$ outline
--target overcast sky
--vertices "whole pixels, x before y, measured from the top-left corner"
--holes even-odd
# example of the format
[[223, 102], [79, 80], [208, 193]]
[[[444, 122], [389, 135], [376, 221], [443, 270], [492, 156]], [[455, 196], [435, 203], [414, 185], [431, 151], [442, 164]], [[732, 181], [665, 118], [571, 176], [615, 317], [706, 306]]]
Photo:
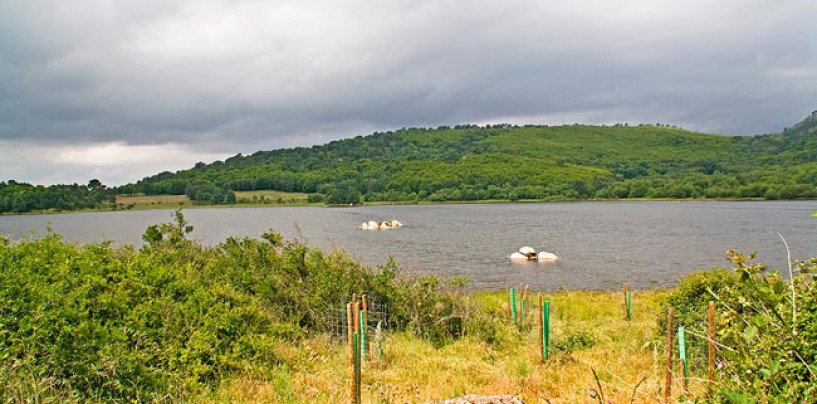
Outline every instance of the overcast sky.
[[198, 161], [210, 162], [240, 153], [308, 145], [400, 127], [502, 122], [554, 124], [569, 123], [663, 122], [702, 132], [741, 135], [775, 132], [798, 121], [817, 107], [817, 1], [687, 0], [552, 1], [404, 0], [380, 1], [345, 0], [179, 1], [157, 0], [82, 1], [0, 0], [0, 180], [13, 179], [40, 184], [86, 182], [93, 177], [113, 186], [163, 171], [188, 168]]

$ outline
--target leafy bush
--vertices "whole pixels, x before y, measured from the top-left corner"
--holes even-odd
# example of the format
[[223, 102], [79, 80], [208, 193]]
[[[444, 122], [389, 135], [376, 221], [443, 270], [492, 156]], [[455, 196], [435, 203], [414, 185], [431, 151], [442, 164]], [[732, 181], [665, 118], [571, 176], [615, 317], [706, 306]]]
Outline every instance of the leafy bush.
[[589, 348], [595, 345], [597, 341], [596, 337], [590, 333], [582, 331], [576, 331], [567, 334], [553, 343], [552, 348], [555, 353], [562, 353], [568, 355], [572, 354], [575, 351]]
[[[812, 259], [798, 264], [796, 273], [791, 282], [784, 281], [777, 271], [768, 271], [766, 266], [751, 262], [753, 258], [731, 251], [728, 258], [734, 266], [734, 273], [727, 275], [722, 270], [706, 275], [695, 275], [687, 284], [703, 284], [714, 281], [717, 309], [716, 341], [725, 347], [718, 352], [723, 365], [718, 378], [714, 399], [724, 402], [817, 402], [817, 379], [814, 373], [817, 362], [817, 287], [811, 277], [817, 270], [817, 260]], [[670, 297], [670, 302], [693, 302], [702, 297], [694, 292], [701, 288], [688, 287], [680, 289]], [[694, 312], [704, 312], [701, 307], [679, 305], [675, 308], [680, 322], [696, 318]]]
[[[659, 312], [663, 314], [658, 317], [657, 335], [666, 335], [668, 307], [674, 308], [674, 327], [682, 327], [699, 335], [708, 335], [708, 301], [727, 301], [731, 300], [731, 293], [738, 283], [738, 278], [735, 273], [722, 268], [718, 268], [710, 271], [699, 272], [688, 275], [681, 279], [676, 288], [661, 301], [662, 308]], [[690, 369], [706, 369], [708, 362], [708, 346], [706, 339], [692, 337], [687, 339], [688, 364]], [[696, 355], [695, 353], [705, 353]]]
[[[278, 233], [265, 233], [261, 239], [229, 238], [216, 247], [204, 247], [185, 237], [192, 229], [178, 210], [174, 216], [175, 222], [150, 226], [144, 234], [146, 244], [140, 251], [130, 246], [115, 248], [107, 242], [78, 246], [64, 242], [56, 233], [38, 240], [13, 243], [0, 238], [0, 368], [4, 374], [0, 384], [29, 379], [43, 381], [32, 386], [47, 386], [57, 396], [105, 401], [118, 400], [156, 400], [168, 397], [182, 397], [216, 385], [227, 375], [246, 372], [263, 377], [282, 361], [275, 350], [280, 341], [295, 340], [306, 333], [327, 330], [332, 311], [344, 307], [352, 292], [366, 292], [390, 307], [390, 324], [441, 343], [461, 336], [463, 317], [457, 295], [443, 291], [438, 280], [429, 276], [407, 277], [392, 260], [375, 272], [338, 251], [327, 254], [294, 241], [284, 241]], [[18, 382], [17, 391], [27, 391]]]

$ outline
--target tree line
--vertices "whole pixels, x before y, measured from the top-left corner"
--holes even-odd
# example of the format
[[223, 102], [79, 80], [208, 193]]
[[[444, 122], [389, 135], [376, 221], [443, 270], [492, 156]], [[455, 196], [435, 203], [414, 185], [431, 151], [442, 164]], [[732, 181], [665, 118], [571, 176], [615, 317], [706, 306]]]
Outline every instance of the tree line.
[[93, 179], [86, 185], [73, 184], [69, 185], [54, 185], [48, 186], [36, 185], [10, 180], [6, 182], [0, 182], [0, 213], [23, 213], [32, 211], [55, 210], [73, 210], [98, 208], [105, 205], [115, 204], [115, 191], [102, 184], [99, 180]]

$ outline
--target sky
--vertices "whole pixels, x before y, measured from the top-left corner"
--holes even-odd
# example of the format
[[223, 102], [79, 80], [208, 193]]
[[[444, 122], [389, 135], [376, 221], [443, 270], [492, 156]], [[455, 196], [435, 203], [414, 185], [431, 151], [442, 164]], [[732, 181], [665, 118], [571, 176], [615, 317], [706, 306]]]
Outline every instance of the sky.
[[667, 123], [702, 132], [741, 136], [782, 131], [817, 109], [817, 1], [756, 0], [531, 0], [482, 1], [478, 0], [292, 0], [229, 1], [203, 0], [52, 0], [0, 0], [0, 181], [11, 179], [38, 184], [85, 183], [94, 177], [111, 186], [127, 183], [158, 172], [189, 168], [198, 161], [211, 162], [241, 153], [318, 144], [378, 131], [470, 123], [560, 124]]

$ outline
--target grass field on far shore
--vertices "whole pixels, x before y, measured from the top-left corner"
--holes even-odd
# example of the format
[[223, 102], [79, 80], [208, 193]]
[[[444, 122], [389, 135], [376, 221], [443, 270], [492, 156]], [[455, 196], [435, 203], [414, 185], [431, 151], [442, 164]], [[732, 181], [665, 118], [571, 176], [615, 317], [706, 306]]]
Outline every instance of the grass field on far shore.
[[269, 190], [260, 190], [258, 191], [235, 191], [236, 202], [240, 204], [269, 204], [273, 205], [292, 204], [306, 204], [307, 202], [308, 194], [304, 193], [285, 192]]

